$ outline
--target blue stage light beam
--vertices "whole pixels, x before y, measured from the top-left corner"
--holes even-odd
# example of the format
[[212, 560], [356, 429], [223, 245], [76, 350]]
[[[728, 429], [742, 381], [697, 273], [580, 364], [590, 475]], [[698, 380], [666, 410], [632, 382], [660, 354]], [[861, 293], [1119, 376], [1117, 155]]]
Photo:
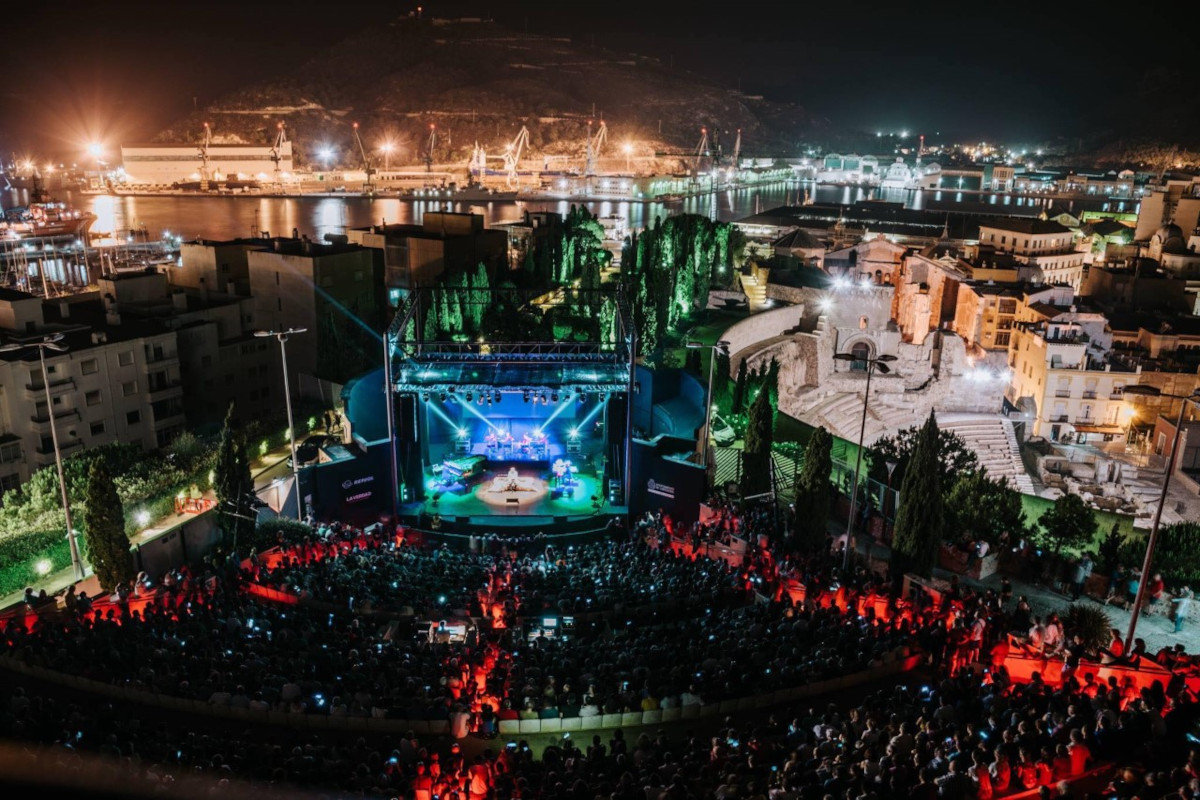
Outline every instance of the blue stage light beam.
[[564, 398], [547, 419], [538, 426], [538, 430], [544, 432], [546, 427], [564, 410], [570, 405], [570, 398]]
[[586, 426], [596, 415], [600, 410], [606, 406], [610, 399], [606, 398], [596, 405], [584, 418], [576, 427], [576, 431], [583, 431]]
[[426, 405], [451, 427], [456, 433], [460, 430], [460, 426], [455, 422], [446, 414], [442, 411], [438, 404], [434, 401], [430, 401]]
[[495, 425], [489, 420], [474, 408], [473, 404], [468, 402], [461, 402], [460, 405], [463, 409], [470, 412], [488, 425], [493, 430], [499, 433], [502, 432], [500, 428]]

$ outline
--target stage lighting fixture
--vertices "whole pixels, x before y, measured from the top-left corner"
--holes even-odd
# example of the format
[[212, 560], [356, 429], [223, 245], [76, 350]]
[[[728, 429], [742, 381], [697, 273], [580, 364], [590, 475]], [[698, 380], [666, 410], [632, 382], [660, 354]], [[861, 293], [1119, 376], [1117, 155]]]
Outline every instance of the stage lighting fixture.
[[447, 400], [447, 394], [443, 391], [440, 395], [440, 399], [443, 403]]
[[494, 391], [494, 401], [499, 404], [502, 400], [501, 391]]
[[524, 390], [526, 391], [523, 391], [523, 402], [528, 403], [530, 400], [530, 394], [528, 390]]
[[541, 395], [540, 399], [543, 404], [546, 404], [548, 401], [547, 396], [545, 392], [542, 392]]
[[422, 392], [422, 397], [423, 401], [427, 402], [431, 399], [430, 393], [426, 392], [424, 392], [423, 394]]
[[556, 392], [555, 392], [551, 394], [551, 401], [555, 403], [557, 403], [559, 399], [558, 393]]

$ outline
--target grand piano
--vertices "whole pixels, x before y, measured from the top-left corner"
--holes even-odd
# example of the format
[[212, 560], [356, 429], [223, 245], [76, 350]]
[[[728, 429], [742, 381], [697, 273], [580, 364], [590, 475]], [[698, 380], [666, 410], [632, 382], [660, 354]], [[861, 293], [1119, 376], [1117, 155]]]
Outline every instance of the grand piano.
[[444, 460], [442, 464], [441, 479], [444, 484], [459, 482], [466, 483], [472, 478], [482, 475], [487, 463], [486, 457], [479, 455], [469, 455]]

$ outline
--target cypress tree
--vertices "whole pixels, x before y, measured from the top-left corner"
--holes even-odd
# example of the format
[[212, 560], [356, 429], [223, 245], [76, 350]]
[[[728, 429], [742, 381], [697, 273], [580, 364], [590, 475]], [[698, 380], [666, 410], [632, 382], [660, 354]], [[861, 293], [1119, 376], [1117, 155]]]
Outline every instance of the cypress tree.
[[939, 472], [939, 430], [932, 411], [917, 436], [910, 463], [900, 488], [900, 501], [894, 529], [893, 558], [894, 578], [912, 572], [924, 577], [930, 577], [942, 542], [945, 523], [945, 511]]
[[795, 487], [795, 511], [797, 531], [804, 547], [809, 550], [816, 550], [822, 546], [826, 538], [828, 521], [831, 509], [832, 437], [825, 428], [821, 427], [814, 431], [806, 447], [802, 469], [797, 475]]
[[747, 385], [748, 380], [747, 375], [747, 361], [744, 357], [739, 364], [731, 402], [731, 412], [735, 414], [740, 413], [744, 410]]
[[84, 517], [85, 534], [91, 563], [102, 588], [107, 592], [113, 591], [118, 584], [131, 582], [136, 576], [129, 550], [129, 541], [124, 532], [124, 518], [123, 507], [112, 478], [101, 459], [94, 459], [88, 475]]
[[255, 513], [246, 500], [253, 495], [253, 481], [250, 471], [250, 460], [247, 454], [244, 436], [235, 418], [235, 405], [231, 401], [219, 442], [214, 471], [214, 486], [218, 507], [218, 522], [227, 542], [234, 542], [240, 534], [243, 538], [253, 532], [253, 523], [230, 515], [234, 513], [253, 518]]
[[770, 467], [773, 436], [774, 413], [769, 400], [769, 393], [760, 390], [749, 410], [748, 426], [744, 444], [742, 490], [745, 495], [756, 494], [768, 491], [772, 488], [770, 476]]
[[727, 396], [730, 384], [730, 357], [727, 351], [722, 348], [715, 351], [716, 362], [713, 368], [713, 374], [714, 398], [710, 398], [710, 403], [719, 403], [718, 398], [724, 400]]

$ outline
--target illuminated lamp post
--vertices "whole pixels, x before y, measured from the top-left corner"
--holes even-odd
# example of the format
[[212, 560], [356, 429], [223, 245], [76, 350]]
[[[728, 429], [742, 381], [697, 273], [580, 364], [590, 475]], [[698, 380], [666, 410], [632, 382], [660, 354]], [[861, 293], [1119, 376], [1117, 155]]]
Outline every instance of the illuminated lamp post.
[[297, 504], [297, 520], [303, 520], [303, 513], [298, 476], [298, 461], [296, 447], [295, 431], [291, 401], [286, 352], [286, 343], [289, 336], [306, 332], [306, 328], [290, 328], [283, 331], [255, 331], [253, 335], [260, 338], [271, 337], [277, 338], [280, 344], [283, 374], [289, 431], [291, 455], [291, 464]]
[[853, 540], [854, 519], [865, 434], [865, 427], [868, 411], [870, 385], [873, 372], [877, 370], [884, 374], [890, 373], [891, 369], [887, 364], [898, 360], [895, 355], [881, 355], [874, 358], [861, 359], [850, 353], [836, 353], [833, 358], [839, 361], [866, 363], [867, 380], [864, 393], [862, 414], [855, 468], [850, 497], [850, 503], [843, 560], [843, 570], [847, 569], [849, 554]]
[[381, 152], [384, 154], [384, 167], [386, 171], [390, 168], [390, 156], [395, 149], [394, 144], [390, 141], [385, 141], [380, 147]]
[[714, 365], [718, 352], [728, 356], [730, 343], [724, 340], [720, 340], [711, 345], [706, 345], [698, 341], [688, 341], [685, 346], [690, 349], [710, 348], [710, 360], [707, 389], [705, 398], [706, 408], [704, 429], [705, 433], [702, 451], [703, 464], [707, 475], [710, 451], [711, 429], [711, 417], [713, 409], [713, 399], [712, 394], [713, 386]]
[[1185, 411], [1189, 403], [1200, 403], [1200, 388], [1188, 395], [1166, 394], [1154, 386], [1140, 385], [1124, 386], [1124, 394], [1175, 399], [1180, 401], [1180, 409], [1176, 419], [1174, 437], [1167, 463], [1158, 505], [1155, 511], [1142, 565], [1138, 588], [1131, 614], [1124, 652], [1128, 653], [1132, 648], [1141, 607], [1145, 599], [1154, 550], [1157, 544], [1162, 511], [1166, 501], [1174, 464], [1179, 455], [1178, 449], [1180, 443]]
[[0, 346], [0, 352], [14, 352], [33, 347], [38, 349], [52, 440], [59, 483], [73, 568], [76, 580], [83, 580], [85, 573], [75, 532], [73, 528], [66, 484], [54, 417], [53, 404], [44, 353], [48, 349], [58, 353], [66, 352], [68, 348], [60, 342], [65, 338], [62, 332], [45, 336], [41, 341], [22, 343], [14, 342]]

